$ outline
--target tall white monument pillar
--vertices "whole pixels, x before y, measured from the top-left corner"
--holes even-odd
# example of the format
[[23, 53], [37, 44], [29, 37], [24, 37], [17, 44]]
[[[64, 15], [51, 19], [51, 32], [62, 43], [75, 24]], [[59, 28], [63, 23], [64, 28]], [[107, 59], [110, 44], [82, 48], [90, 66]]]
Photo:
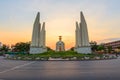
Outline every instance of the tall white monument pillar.
[[45, 29], [45, 22], [44, 22], [41, 30], [40, 16], [40, 13], [38, 12], [34, 23], [33, 26], [32, 40], [31, 42], [30, 49], [30, 54], [37, 54], [42, 53], [47, 51], [47, 49], [45, 45], [45, 36], [46, 38]]
[[74, 50], [79, 53], [83, 53], [86, 54], [91, 53], [91, 48], [89, 42], [89, 38], [88, 34], [87, 25], [83, 14], [81, 11], [80, 16], [81, 14], [81, 20], [80, 18], [81, 21], [79, 25], [78, 24], [77, 22], [76, 25], [76, 32], [75, 30], [76, 42], [75, 49]]
[[75, 39], [76, 37], [76, 43], [75, 47], [78, 47], [79, 45], [79, 41], [80, 43], [79, 38], [79, 26], [77, 21], [76, 24], [76, 28], [75, 32], [76, 34]]
[[40, 34], [41, 34], [40, 38], [41, 42], [41, 47], [45, 48], [45, 40], [46, 42], [45, 34], [46, 36], [45, 32], [46, 34], [45, 27], [45, 22], [43, 22], [43, 24], [42, 29]]

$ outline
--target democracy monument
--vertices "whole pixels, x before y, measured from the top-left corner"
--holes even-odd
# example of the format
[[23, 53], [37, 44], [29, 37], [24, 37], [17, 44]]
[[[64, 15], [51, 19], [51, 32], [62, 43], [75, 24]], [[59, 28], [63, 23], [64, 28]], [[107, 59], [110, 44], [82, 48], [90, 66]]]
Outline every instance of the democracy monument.
[[35, 54], [42, 53], [47, 51], [46, 45], [44, 44], [46, 44], [45, 40], [46, 42], [46, 34], [45, 27], [45, 23], [44, 21], [42, 25], [40, 22], [40, 13], [38, 12], [34, 23], [33, 26], [32, 38], [30, 48], [30, 54]]
[[[45, 23], [44, 21], [42, 25], [40, 22], [40, 13], [38, 12], [34, 23], [33, 26], [32, 38], [30, 48], [30, 54], [37, 54], [47, 52], [46, 41], [46, 32], [45, 27]], [[87, 24], [85, 20], [84, 16], [82, 12], [80, 12], [81, 18], [80, 17], [81, 22], [80, 23], [76, 22], [75, 38], [75, 46], [74, 50], [75, 52], [85, 54], [92, 53], [91, 48], [89, 42], [89, 37], [87, 28]], [[65, 51], [65, 44], [62, 40], [62, 36], [59, 36], [59, 40], [56, 44], [56, 51]]]
[[92, 53], [89, 41], [88, 31], [87, 28], [87, 24], [85, 20], [84, 16], [82, 12], [80, 12], [81, 18], [80, 17], [81, 22], [80, 23], [76, 22], [76, 27], [75, 34], [76, 40], [75, 38], [76, 42], [76, 43], [74, 51], [78, 52], [79, 53], [86, 53], [84, 54]]

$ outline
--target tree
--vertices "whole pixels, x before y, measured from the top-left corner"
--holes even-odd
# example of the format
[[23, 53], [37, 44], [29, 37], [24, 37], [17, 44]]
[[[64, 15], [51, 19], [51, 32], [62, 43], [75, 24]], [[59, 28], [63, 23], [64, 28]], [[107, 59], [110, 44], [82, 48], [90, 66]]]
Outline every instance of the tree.
[[29, 52], [30, 48], [30, 42], [25, 42], [27, 43], [23, 42], [18, 42], [20, 43], [16, 43], [12, 48], [13, 48], [12, 51], [17, 52]]
[[4, 44], [3, 45], [0, 49], [1, 52], [4, 53], [8, 52], [10, 49], [8, 48], [10, 47]]
[[71, 47], [70, 50], [73, 51], [74, 51], [74, 48], [76, 47]]
[[91, 41], [90, 43], [92, 51], [94, 52], [97, 51], [98, 46], [96, 41]]
[[112, 46], [108, 46], [107, 49], [108, 49], [108, 53], [111, 53], [112, 49]]
[[48, 52], [49, 51], [53, 51], [54, 50], [49, 47], [47, 47]]
[[117, 49], [120, 49], [120, 46], [118, 46]]
[[99, 45], [97, 49], [99, 51], [105, 50], [105, 49], [104, 45]]

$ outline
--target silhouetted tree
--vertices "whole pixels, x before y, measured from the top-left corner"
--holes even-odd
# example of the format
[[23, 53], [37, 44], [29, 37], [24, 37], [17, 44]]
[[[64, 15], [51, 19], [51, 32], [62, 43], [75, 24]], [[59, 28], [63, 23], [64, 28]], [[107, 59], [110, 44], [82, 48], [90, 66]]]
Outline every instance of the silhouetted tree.
[[98, 51], [105, 50], [105, 49], [104, 45], [98, 45], [97, 51], [98, 49]]
[[112, 49], [112, 46], [108, 46], [107, 49], [108, 49], [108, 53], [111, 53]]
[[49, 47], [47, 47], [47, 51], [52, 51], [54, 50]]
[[120, 49], [120, 46], [118, 46], [117, 49]]
[[0, 51], [3, 53], [1, 54], [8, 52], [10, 50], [9, 46], [8, 46], [4, 44], [3, 45], [0, 49]]
[[94, 52], [97, 51], [98, 46], [96, 41], [91, 41], [90, 43], [92, 51]]
[[27, 43], [23, 42], [18, 42], [20, 43], [16, 43], [12, 48], [13, 48], [12, 51], [17, 52], [29, 52], [30, 48], [30, 42], [25, 42]]
[[70, 50], [73, 51], [74, 51], [74, 48], [76, 47], [71, 47]]

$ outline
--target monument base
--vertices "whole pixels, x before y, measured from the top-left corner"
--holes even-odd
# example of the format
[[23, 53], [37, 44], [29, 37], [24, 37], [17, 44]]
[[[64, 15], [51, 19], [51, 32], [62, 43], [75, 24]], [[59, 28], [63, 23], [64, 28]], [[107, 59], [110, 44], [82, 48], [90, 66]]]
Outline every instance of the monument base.
[[89, 46], [85, 47], [79, 47], [74, 49], [74, 51], [78, 52], [76, 53], [87, 54], [92, 53], [91, 48], [92, 47]]
[[35, 47], [30, 47], [30, 54], [38, 54], [42, 53], [47, 52], [47, 48]]

